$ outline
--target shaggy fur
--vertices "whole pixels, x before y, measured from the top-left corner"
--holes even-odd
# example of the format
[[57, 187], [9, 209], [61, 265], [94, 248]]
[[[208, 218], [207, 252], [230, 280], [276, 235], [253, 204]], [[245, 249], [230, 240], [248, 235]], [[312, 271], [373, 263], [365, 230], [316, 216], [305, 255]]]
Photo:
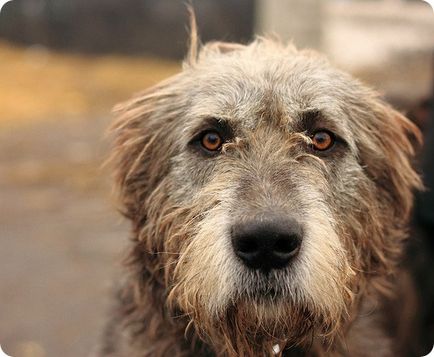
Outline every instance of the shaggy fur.
[[[393, 276], [400, 258], [413, 199], [412, 191], [422, 185], [410, 163], [414, 144], [421, 134], [410, 121], [379, 99], [378, 95], [348, 75], [332, 68], [327, 61], [316, 53], [298, 50], [267, 39], [259, 39], [246, 46], [227, 43], [210, 43], [198, 48], [193, 34], [193, 45], [182, 72], [146, 91], [118, 108], [118, 119], [113, 127], [115, 142], [112, 161], [124, 213], [132, 222], [132, 238], [125, 279], [119, 283], [114, 310], [105, 333], [101, 356], [330, 356], [399, 356], [384, 326], [383, 304], [394, 287]], [[266, 274], [246, 268], [235, 255], [231, 245], [230, 233], [232, 225], [270, 212], [294, 218], [303, 226], [304, 236], [300, 252], [289, 267]], [[198, 133], [217, 127], [226, 129], [225, 143], [218, 155], [206, 155], [195, 143]], [[340, 138], [327, 153], [311, 150], [312, 133], [319, 128], [331, 131]]]

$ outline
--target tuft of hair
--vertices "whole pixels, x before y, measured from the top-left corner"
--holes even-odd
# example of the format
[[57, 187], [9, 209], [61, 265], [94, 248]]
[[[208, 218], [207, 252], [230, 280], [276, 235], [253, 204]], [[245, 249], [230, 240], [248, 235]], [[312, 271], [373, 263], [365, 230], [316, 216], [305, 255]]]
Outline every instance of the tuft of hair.
[[189, 24], [190, 22], [189, 31], [190, 35], [189, 42], [189, 47], [187, 57], [187, 64], [192, 65], [196, 63], [198, 55], [199, 44], [200, 40], [198, 34], [197, 26], [196, 17], [194, 10], [191, 4], [190, 3], [187, 7], [187, 8], [189, 15]]

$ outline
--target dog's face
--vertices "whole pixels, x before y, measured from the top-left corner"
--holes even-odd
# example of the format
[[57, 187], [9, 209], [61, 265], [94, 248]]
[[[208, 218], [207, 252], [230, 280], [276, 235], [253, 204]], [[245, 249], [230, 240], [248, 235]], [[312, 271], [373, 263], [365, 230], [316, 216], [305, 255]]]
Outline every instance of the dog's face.
[[416, 129], [402, 116], [378, 100], [375, 94], [350, 77], [333, 69], [320, 57], [265, 41], [260, 41], [248, 46], [210, 44], [202, 50], [197, 61], [186, 66], [183, 72], [140, 96], [125, 107], [115, 128], [118, 143], [114, 154], [121, 193], [127, 214], [133, 221], [140, 247], [145, 251], [143, 265], [156, 281], [165, 286], [168, 306], [173, 310], [187, 315], [200, 333], [220, 350], [270, 352], [273, 344], [287, 345], [308, 343], [313, 336], [333, 337], [371, 281], [390, 272], [399, 256], [403, 227], [411, 206], [411, 190], [421, 185], [408, 160], [413, 151], [409, 136], [418, 136]]

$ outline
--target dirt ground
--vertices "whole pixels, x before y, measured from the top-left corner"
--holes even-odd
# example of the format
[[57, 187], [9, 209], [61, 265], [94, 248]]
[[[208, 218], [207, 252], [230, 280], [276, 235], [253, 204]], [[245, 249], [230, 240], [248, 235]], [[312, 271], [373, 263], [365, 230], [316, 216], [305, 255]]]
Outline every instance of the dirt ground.
[[123, 246], [127, 241], [128, 227], [117, 212], [111, 200], [107, 174], [99, 168], [107, 151], [102, 136], [109, 118], [87, 120], [76, 119], [38, 123], [18, 129], [0, 131], [0, 190], [1, 194], [0, 217], [0, 297], [0, 343], [4, 351], [14, 357], [75, 356], [86, 356], [97, 340], [107, 305], [107, 292], [119, 266]]
[[128, 225], [117, 212], [111, 193], [109, 173], [100, 168], [108, 153], [108, 145], [103, 136], [112, 119], [111, 108], [117, 103], [179, 70], [179, 64], [159, 59], [115, 56], [83, 56], [54, 52], [37, 46], [26, 48], [16, 46], [0, 41], [0, 288], [0, 344], [5, 352], [14, 357], [68, 357], [87, 356], [97, 341], [104, 319], [111, 283], [119, 270], [124, 245], [128, 242]]

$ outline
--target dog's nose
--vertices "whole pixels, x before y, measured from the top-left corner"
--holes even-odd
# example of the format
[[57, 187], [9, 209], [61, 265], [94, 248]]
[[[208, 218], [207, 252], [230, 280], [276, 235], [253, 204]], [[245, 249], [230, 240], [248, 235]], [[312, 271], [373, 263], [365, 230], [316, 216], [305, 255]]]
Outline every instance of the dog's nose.
[[295, 220], [290, 218], [274, 217], [262, 217], [242, 223], [236, 224], [232, 227], [232, 242], [235, 253], [243, 262], [248, 267], [254, 269], [258, 269], [269, 272], [272, 269], [281, 269], [287, 266], [291, 260], [297, 255], [301, 247], [302, 235], [302, 226]]

